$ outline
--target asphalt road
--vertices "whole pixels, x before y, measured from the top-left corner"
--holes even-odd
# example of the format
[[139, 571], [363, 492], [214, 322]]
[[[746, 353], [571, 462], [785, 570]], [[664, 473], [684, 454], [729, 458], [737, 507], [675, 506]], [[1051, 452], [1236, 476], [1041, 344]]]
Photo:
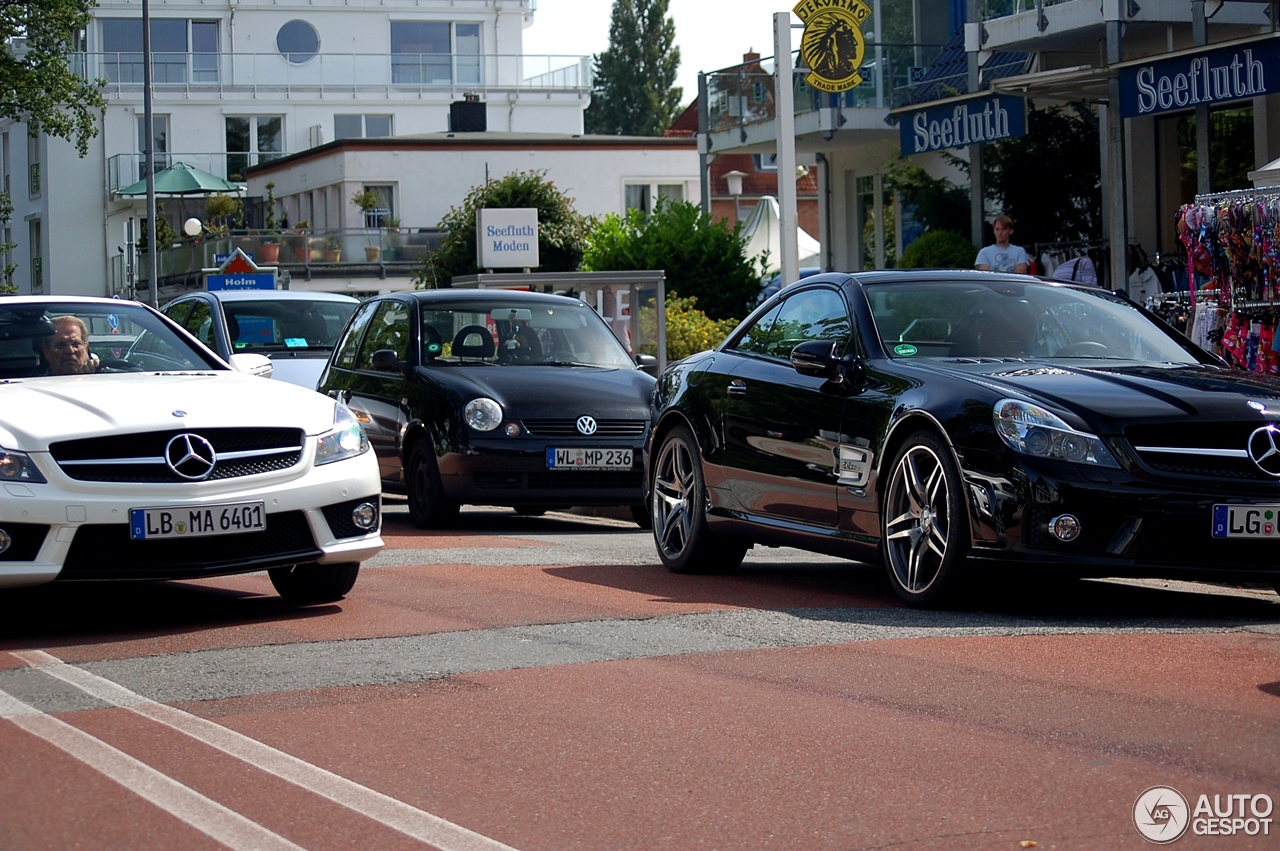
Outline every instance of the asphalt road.
[[740, 572], [730, 577], [673, 576], [659, 565], [650, 537], [626, 521], [561, 514], [526, 519], [505, 511], [465, 511], [457, 531], [420, 533], [393, 501], [386, 516], [387, 550], [367, 565], [350, 597], [336, 604], [292, 609], [278, 601], [264, 574], [188, 583], [45, 586], [0, 596], [0, 848], [608, 849], [1140, 848], [1148, 844], [1134, 825], [1134, 803], [1148, 787], [1167, 786], [1183, 794], [1186, 831], [1174, 848], [1280, 848], [1280, 815], [1261, 811], [1280, 798], [1280, 598], [1272, 590], [1161, 582], [989, 583], [959, 612], [919, 612], [899, 607], [879, 568], [785, 549], [754, 548]]

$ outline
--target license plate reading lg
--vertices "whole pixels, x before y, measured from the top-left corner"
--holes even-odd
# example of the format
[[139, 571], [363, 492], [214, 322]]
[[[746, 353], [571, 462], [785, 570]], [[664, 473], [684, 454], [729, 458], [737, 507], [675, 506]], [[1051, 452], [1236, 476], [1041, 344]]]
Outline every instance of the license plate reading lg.
[[1280, 539], [1280, 505], [1228, 505], [1218, 504], [1213, 506], [1212, 536], [1216, 538], [1273, 538]]
[[265, 530], [264, 502], [258, 501], [209, 506], [174, 508], [139, 508], [130, 510], [130, 535], [133, 540], [148, 540], [166, 538], [183, 538], [233, 534]]
[[560, 448], [548, 447], [546, 451], [546, 464], [549, 469], [593, 469], [630, 470], [633, 462], [633, 449], [583, 448]]

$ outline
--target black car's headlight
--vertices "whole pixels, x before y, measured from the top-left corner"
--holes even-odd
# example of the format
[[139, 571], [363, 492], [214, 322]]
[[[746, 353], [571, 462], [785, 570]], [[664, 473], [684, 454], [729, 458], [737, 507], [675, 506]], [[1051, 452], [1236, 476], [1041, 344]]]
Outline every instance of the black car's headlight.
[[27, 454], [0, 448], [0, 482], [46, 483], [46, 479], [42, 475]]
[[334, 428], [318, 437], [315, 465], [318, 466], [355, 457], [368, 451], [370, 445], [367, 436], [353, 413], [344, 405], [335, 405]]
[[502, 420], [502, 408], [495, 400], [483, 397], [470, 400], [464, 407], [463, 417], [468, 426], [478, 431], [485, 432], [491, 431], [499, 426]]
[[1120, 466], [1107, 448], [1097, 436], [1075, 430], [1053, 413], [1039, 406], [1021, 400], [1003, 399], [995, 404], [993, 413], [996, 430], [1004, 443], [1016, 452], [1038, 457], [1116, 468]]

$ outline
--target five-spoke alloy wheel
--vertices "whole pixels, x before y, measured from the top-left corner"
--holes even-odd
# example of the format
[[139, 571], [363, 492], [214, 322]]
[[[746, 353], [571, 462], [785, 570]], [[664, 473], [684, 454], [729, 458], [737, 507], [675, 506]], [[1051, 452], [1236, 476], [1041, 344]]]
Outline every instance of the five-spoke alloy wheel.
[[707, 499], [697, 442], [687, 427], [678, 425], [665, 435], [657, 452], [650, 491], [654, 536], [660, 558], [669, 569], [677, 573], [730, 573], [738, 568], [749, 545], [746, 541], [714, 533], [708, 526], [706, 518]]

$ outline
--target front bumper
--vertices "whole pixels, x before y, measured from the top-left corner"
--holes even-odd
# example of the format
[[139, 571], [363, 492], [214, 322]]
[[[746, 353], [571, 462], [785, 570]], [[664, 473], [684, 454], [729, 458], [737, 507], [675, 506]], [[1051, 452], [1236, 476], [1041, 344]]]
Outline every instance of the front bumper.
[[[301, 463], [286, 471], [183, 485], [92, 483], [70, 480], [52, 462], [40, 465], [48, 484], [5, 485], [0, 504], [0, 529], [10, 529], [16, 544], [0, 555], [0, 588], [33, 585], [58, 579], [177, 579], [250, 572], [288, 564], [360, 562], [384, 548], [378, 526], [367, 532], [342, 525], [342, 508], [366, 500], [380, 507], [380, 482], [374, 453], [320, 467], [312, 467], [310, 446]], [[261, 532], [133, 542], [129, 535], [128, 522], [131, 508], [170, 507], [185, 509], [259, 500], [265, 504], [266, 529]]]
[[[1080, 465], [1018, 458], [1002, 477], [966, 470], [966, 494], [974, 524], [974, 559], [981, 562], [1034, 564], [1082, 576], [1171, 577], [1217, 581], [1270, 583], [1280, 580], [1280, 534], [1273, 538], [1216, 538], [1212, 536], [1213, 505], [1280, 505], [1280, 483], [1198, 482], [1158, 482], [1141, 479], [1124, 470], [1084, 468]], [[1073, 541], [1060, 541], [1049, 532], [1049, 520], [1062, 514], [1071, 514], [1080, 520], [1081, 534]]]
[[[472, 438], [456, 452], [451, 452], [438, 459], [443, 489], [449, 499], [461, 504], [550, 507], [641, 504], [644, 500], [645, 436], [618, 439], [564, 438]], [[632, 466], [626, 470], [560, 470], [548, 468], [546, 459], [547, 447], [579, 447], [632, 450]]]

